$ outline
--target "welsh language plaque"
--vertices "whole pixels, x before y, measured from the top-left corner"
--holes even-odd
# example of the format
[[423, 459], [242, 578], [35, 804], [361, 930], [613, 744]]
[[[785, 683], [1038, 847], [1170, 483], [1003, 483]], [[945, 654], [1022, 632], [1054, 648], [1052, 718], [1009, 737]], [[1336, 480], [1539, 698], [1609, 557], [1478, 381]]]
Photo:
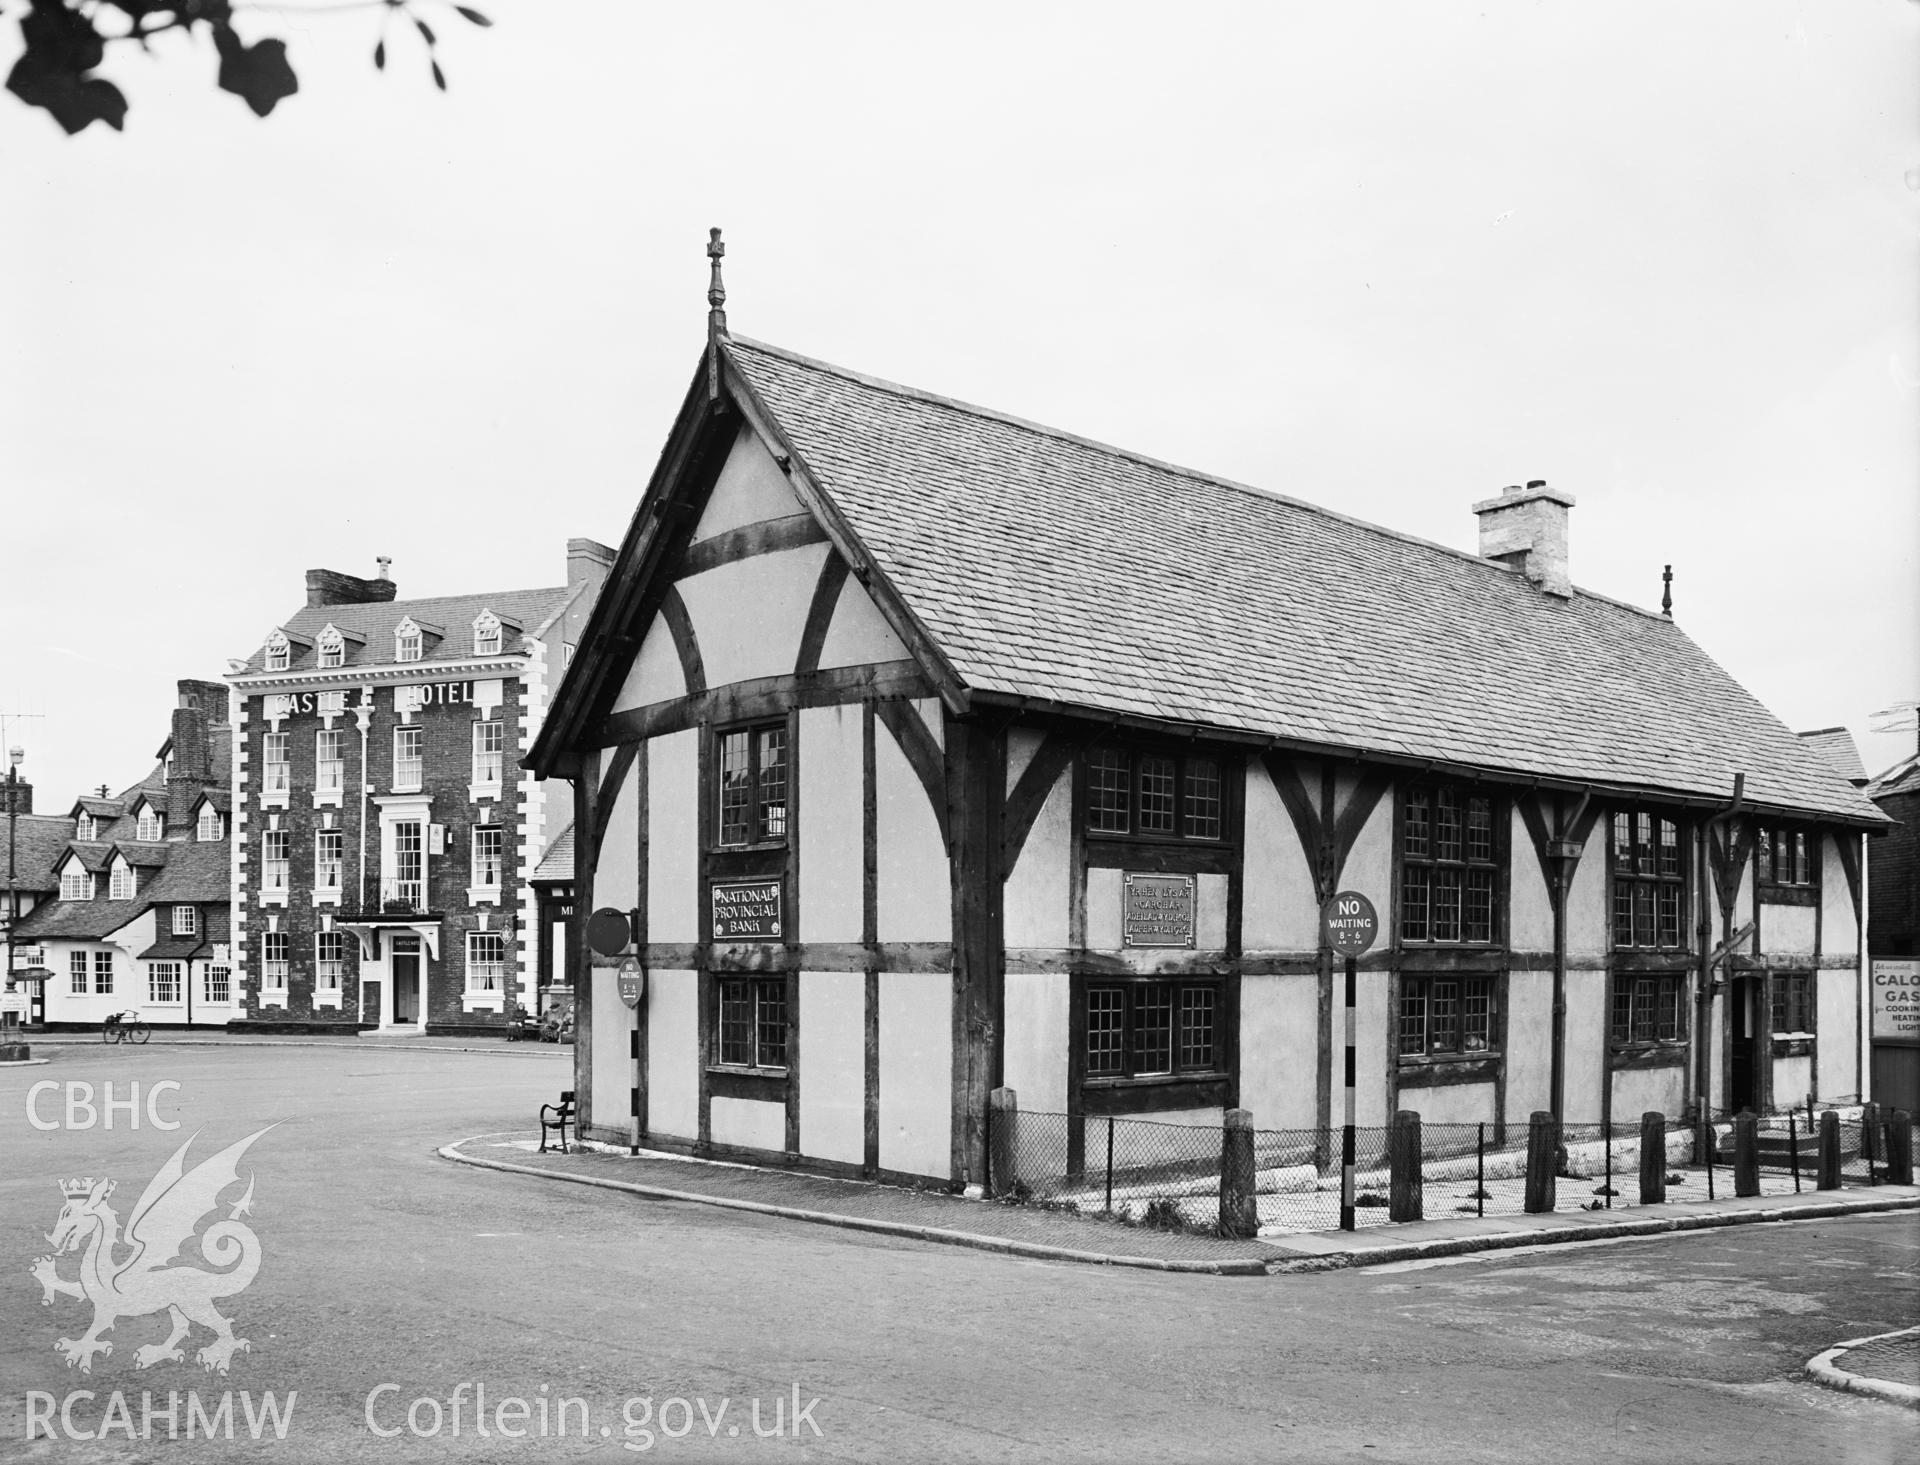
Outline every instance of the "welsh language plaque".
[[1158, 947], [1193, 948], [1195, 943], [1195, 883], [1192, 875], [1125, 872], [1123, 880], [1123, 945], [1127, 947]]

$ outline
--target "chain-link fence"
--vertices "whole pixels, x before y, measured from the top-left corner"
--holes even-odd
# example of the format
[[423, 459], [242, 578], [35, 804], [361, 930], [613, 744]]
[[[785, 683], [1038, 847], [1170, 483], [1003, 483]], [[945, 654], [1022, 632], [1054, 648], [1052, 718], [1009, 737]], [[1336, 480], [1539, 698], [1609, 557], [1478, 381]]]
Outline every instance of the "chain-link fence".
[[[1898, 1131], [1888, 1116], [1858, 1108], [1770, 1115], [1757, 1119], [1752, 1180], [1736, 1174], [1735, 1120], [1720, 1114], [1707, 1125], [1671, 1117], [1648, 1129], [1641, 1120], [1563, 1124], [1537, 1141], [1551, 1158], [1551, 1181], [1537, 1177], [1537, 1210], [1608, 1210], [1753, 1193], [1767, 1195], [1888, 1183], [1888, 1152]], [[1006, 1201], [1167, 1229], [1212, 1231], [1219, 1224], [1224, 1128], [1130, 1117], [1011, 1111], [995, 1115], [993, 1191]], [[1354, 1225], [1371, 1227], [1398, 1219], [1517, 1215], [1528, 1209], [1529, 1120], [1503, 1123], [1421, 1123], [1402, 1140], [1397, 1197], [1392, 1128], [1357, 1126], [1354, 1132]], [[1252, 1131], [1254, 1205], [1262, 1232], [1333, 1230], [1341, 1224], [1343, 1130], [1337, 1127]], [[1835, 1130], [1837, 1166], [1821, 1174], [1821, 1126]]]

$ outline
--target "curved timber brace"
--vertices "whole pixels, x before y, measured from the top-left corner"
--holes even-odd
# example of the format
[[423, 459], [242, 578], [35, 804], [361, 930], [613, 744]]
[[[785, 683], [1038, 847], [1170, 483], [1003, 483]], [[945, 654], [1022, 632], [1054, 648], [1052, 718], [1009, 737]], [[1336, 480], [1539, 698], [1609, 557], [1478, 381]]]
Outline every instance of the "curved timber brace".
[[[1515, 800], [1543, 872], [1547, 877], [1553, 920], [1553, 970], [1550, 1072], [1550, 1108], [1556, 1120], [1564, 1119], [1566, 1040], [1567, 900], [1584, 849], [1600, 811], [1591, 804], [1591, 789], [1586, 789], [1569, 812], [1561, 798], [1540, 793]], [[1603, 1111], [1610, 1107], [1610, 1085], [1603, 1093]], [[1553, 819], [1551, 831], [1548, 822], [1549, 800]]]

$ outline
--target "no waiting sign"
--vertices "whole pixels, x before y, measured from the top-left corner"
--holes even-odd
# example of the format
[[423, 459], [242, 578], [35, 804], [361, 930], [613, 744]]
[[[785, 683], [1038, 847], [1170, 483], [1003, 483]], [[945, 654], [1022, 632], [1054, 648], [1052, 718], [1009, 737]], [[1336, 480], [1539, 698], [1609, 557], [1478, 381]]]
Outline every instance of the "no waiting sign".
[[1326, 902], [1322, 914], [1323, 938], [1334, 951], [1350, 956], [1358, 956], [1368, 951], [1378, 938], [1379, 926], [1377, 915], [1370, 901], [1363, 895], [1351, 891], [1338, 893]]

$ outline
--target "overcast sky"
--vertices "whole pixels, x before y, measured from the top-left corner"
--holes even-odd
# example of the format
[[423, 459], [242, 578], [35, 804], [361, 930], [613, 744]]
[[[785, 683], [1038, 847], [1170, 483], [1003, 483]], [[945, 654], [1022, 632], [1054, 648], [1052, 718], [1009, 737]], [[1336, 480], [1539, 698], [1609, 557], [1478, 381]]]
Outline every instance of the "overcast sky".
[[738, 333], [1276, 490], [1464, 549], [1476, 544], [1470, 504], [1530, 477], [1573, 491], [1572, 570], [1580, 586], [1652, 607], [1671, 561], [1676, 616], [1705, 649], [1795, 729], [1846, 724], [1876, 771], [1913, 748], [1913, 734], [1869, 735], [1869, 713], [1920, 693], [1920, 281], [1919, 5], [1878, 3], [940, 6], [476, 0], [497, 22], [484, 32], [429, 6], [451, 90], [435, 91], [418, 37], [395, 28], [384, 74], [370, 64], [382, 13], [262, 9], [247, 32], [286, 36], [302, 89], [265, 122], [215, 87], [211, 45], [163, 44], [105, 67], [132, 101], [125, 131], [66, 135], [0, 94], [0, 468], [9, 538], [0, 585], [0, 711], [45, 714], [8, 728], [46, 812], [93, 784], [134, 782], [166, 734], [176, 677], [215, 678], [301, 605], [308, 566], [366, 574], [388, 554], [403, 598], [561, 583], [567, 536], [619, 541], [703, 345], [708, 225], [726, 228], [730, 323]]

